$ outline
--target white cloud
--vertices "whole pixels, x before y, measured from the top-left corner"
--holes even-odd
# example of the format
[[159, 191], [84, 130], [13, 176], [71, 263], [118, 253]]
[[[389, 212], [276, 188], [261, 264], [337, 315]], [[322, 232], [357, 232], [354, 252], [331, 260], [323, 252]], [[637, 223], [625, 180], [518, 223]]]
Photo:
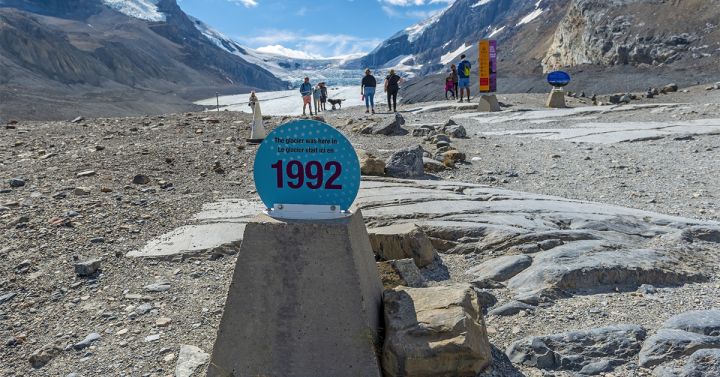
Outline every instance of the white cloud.
[[320, 55], [314, 54], [310, 54], [306, 52], [292, 49], [284, 47], [280, 45], [268, 45], [270, 46], [261, 47], [256, 49], [257, 51], [277, 54], [299, 59], [321, 59], [324, 58]]
[[304, 16], [306, 13], [307, 9], [304, 7], [303, 7], [298, 11], [295, 13], [300, 16]]
[[328, 34], [306, 35], [302, 30], [296, 31], [270, 29], [262, 31], [262, 35], [254, 37], [237, 36], [236, 39], [251, 47], [260, 46], [266, 46], [259, 49], [274, 48], [288, 46], [288, 50], [305, 53], [312, 58], [331, 57], [368, 52], [375, 48], [383, 40], [376, 38], [362, 38], [354, 36], [339, 34]]
[[392, 7], [383, 5], [381, 7], [388, 17], [395, 18], [403, 18], [424, 19], [432, 16], [443, 10], [439, 9], [427, 11], [416, 10], [401, 12]]
[[256, 1], [252, 0], [228, 0], [236, 3], [239, 5], [241, 4], [248, 8], [252, 7], [256, 7], [258, 4]]

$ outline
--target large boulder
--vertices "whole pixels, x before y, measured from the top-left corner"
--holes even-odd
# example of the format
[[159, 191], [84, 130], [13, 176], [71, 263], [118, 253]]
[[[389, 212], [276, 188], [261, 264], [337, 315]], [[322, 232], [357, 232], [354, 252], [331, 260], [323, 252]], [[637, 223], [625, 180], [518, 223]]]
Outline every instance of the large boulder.
[[384, 227], [368, 229], [368, 233], [373, 251], [384, 260], [397, 260], [411, 258], [414, 260], [417, 267], [423, 267], [432, 262], [436, 255], [435, 251], [430, 240], [421, 228], [411, 223], [405, 223]]
[[382, 122], [374, 124], [368, 133], [375, 135], [379, 134], [384, 135], [392, 135], [400, 132], [402, 129], [401, 125], [405, 124], [405, 121], [402, 115], [396, 112], [393, 117], [389, 117], [382, 120]]
[[720, 376], [720, 349], [702, 349], [692, 354], [686, 363], [682, 368], [676, 368], [661, 366], [657, 367], [652, 373], [658, 377], [706, 377]]
[[381, 366], [386, 377], [404, 376], [408, 377], [461, 376], [475, 376], [483, 369], [492, 362], [491, 349], [477, 293], [470, 285], [426, 288], [405, 288], [385, 293], [384, 306], [386, 333], [383, 349]]
[[381, 175], [385, 173], [385, 162], [377, 158], [368, 152], [364, 150], [359, 149], [356, 150], [360, 164], [361, 170], [361, 174], [377, 174]]
[[581, 374], [591, 375], [612, 370], [615, 366], [626, 362], [637, 354], [647, 333], [641, 326], [624, 324], [581, 331], [574, 331], [552, 335], [525, 338], [515, 342], [506, 350], [506, 354], [513, 363], [545, 369], [553, 369], [575, 371]]
[[467, 133], [464, 127], [460, 125], [457, 125], [452, 119], [447, 121], [444, 126], [440, 130], [441, 132], [454, 138], [463, 138], [467, 136]]
[[530, 266], [532, 263], [532, 259], [529, 255], [521, 254], [495, 258], [481, 264], [471, 269], [465, 273], [476, 276], [480, 279], [490, 279], [496, 281], [504, 281], [511, 278]]
[[424, 175], [423, 158], [423, 148], [419, 145], [403, 148], [392, 154], [386, 162], [386, 170], [393, 176], [399, 178], [412, 178]]
[[710, 336], [720, 336], [720, 310], [702, 310], [700, 311], [693, 311], [680, 314], [672, 317], [667, 320], [663, 326], [663, 328], [680, 330]]
[[701, 349], [716, 349], [720, 348], [720, 337], [708, 336], [680, 330], [668, 329], [663, 328], [659, 330], [645, 341], [639, 355], [639, 364], [643, 367], [650, 367], [655, 366], [669, 360], [684, 356], [689, 356]]

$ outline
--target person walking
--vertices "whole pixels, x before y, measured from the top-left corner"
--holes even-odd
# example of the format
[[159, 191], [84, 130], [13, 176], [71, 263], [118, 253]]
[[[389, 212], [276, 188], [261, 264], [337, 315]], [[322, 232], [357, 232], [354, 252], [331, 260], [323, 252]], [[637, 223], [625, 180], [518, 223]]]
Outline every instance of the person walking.
[[451, 75], [447, 77], [446, 76], [445, 93], [446, 100], [448, 100], [448, 92], [452, 93], [450, 99], [454, 99], [455, 96], [454, 87], [452, 80], [452, 76]]
[[312, 86], [309, 81], [309, 77], [305, 77], [304, 82], [300, 87], [300, 92], [303, 98], [303, 115], [306, 115], [305, 110], [306, 106], [309, 106], [310, 114], [312, 117]]
[[450, 66], [452, 71], [451, 73], [452, 81], [454, 89], [453, 91], [456, 96], [458, 92], [458, 86], [459, 78], [456, 66], [454, 64]]
[[362, 80], [361, 85], [361, 95], [364, 96], [366, 105], [366, 115], [372, 111], [372, 114], [375, 114], [374, 107], [374, 96], [376, 89], [377, 83], [375, 77], [371, 73], [371, 71], [368, 67], [365, 71], [365, 75]]
[[457, 102], [462, 103], [463, 101], [463, 91], [465, 90], [467, 93], [468, 102], [470, 102], [470, 84], [469, 86], [471, 64], [465, 59], [466, 55], [462, 54], [461, 57], [461, 61], [458, 65], [457, 69], [459, 78], [459, 96], [460, 100]]
[[322, 111], [326, 111], [326, 104], [325, 106], [327, 99], [327, 87], [325, 86], [325, 82], [322, 82], [318, 85], [320, 85], [321, 91], [321, 107]]
[[250, 106], [253, 114], [254, 114], [255, 106], [256, 103], [258, 99], [257, 98], [255, 94], [255, 91], [251, 91], [251, 97], [250, 95], [248, 106]]
[[397, 96], [399, 89], [399, 85], [403, 83], [403, 79], [397, 75], [394, 69], [390, 69], [388, 77], [387, 75], [384, 86], [387, 93], [389, 111], [397, 112], [396, 108]]
[[321, 91], [319, 84], [313, 88], [313, 100], [315, 108], [315, 113], [318, 114], [320, 109], [320, 105]]

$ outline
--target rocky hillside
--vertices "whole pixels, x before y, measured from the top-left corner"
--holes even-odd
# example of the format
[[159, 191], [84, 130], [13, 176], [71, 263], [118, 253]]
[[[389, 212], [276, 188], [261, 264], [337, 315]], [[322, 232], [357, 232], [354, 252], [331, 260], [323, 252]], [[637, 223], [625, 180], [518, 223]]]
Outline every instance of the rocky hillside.
[[[498, 46], [500, 75], [508, 77], [536, 77], [556, 69], [572, 67], [592, 69], [628, 65], [641, 68], [660, 67], [658, 74], [687, 69], [692, 71], [717, 72], [720, 65], [720, 34], [717, 30], [720, 8], [714, 0], [657, 1], [653, 0], [539, 0], [458, 0], [441, 12], [394, 35], [361, 60], [363, 65], [412, 71], [423, 76], [447, 71], [449, 65], [458, 62], [460, 54], [466, 53], [472, 61], [477, 61], [477, 41], [484, 39], [498, 39]], [[622, 73], [636, 73], [632, 70]]]
[[[285, 88], [285, 84], [267, 71], [219, 48], [198, 31], [191, 20], [183, 13], [174, 0], [161, 0], [146, 4], [146, 8], [122, 8], [123, 2], [107, 2], [112, 8], [100, 0], [41, 0], [32, 3], [20, 0], [5, 0], [0, 6], [0, 89], [3, 101], [2, 117], [26, 119], [75, 115], [68, 108], [98, 101], [105, 103], [102, 115], [131, 112], [140, 113], [176, 111], [189, 105], [186, 100], [220, 92], [237, 92], [254, 88], [273, 90]], [[127, 10], [142, 10], [134, 13]]]

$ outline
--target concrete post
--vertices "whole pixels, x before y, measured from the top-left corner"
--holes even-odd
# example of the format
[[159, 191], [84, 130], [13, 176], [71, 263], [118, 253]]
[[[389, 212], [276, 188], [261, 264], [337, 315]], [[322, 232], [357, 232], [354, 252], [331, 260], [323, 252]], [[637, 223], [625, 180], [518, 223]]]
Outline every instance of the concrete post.
[[546, 107], [551, 108], [567, 108], [566, 103], [564, 97], [565, 96], [561, 87], [559, 90], [554, 88], [550, 94], [547, 102]]
[[496, 95], [481, 95], [477, 110], [480, 112], [494, 112], [501, 111], [498, 100], [497, 101]]
[[236, 376], [303, 377], [381, 376], [379, 361], [372, 339], [379, 331], [382, 313], [382, 284], [362, 216], [358, 209], [352, 216], [340, 219], [316, 221], [292, 220], [280, 220], [261, 214], [247, 224], [207, 375], [211, 377], [227, 376], [232, 373]]

